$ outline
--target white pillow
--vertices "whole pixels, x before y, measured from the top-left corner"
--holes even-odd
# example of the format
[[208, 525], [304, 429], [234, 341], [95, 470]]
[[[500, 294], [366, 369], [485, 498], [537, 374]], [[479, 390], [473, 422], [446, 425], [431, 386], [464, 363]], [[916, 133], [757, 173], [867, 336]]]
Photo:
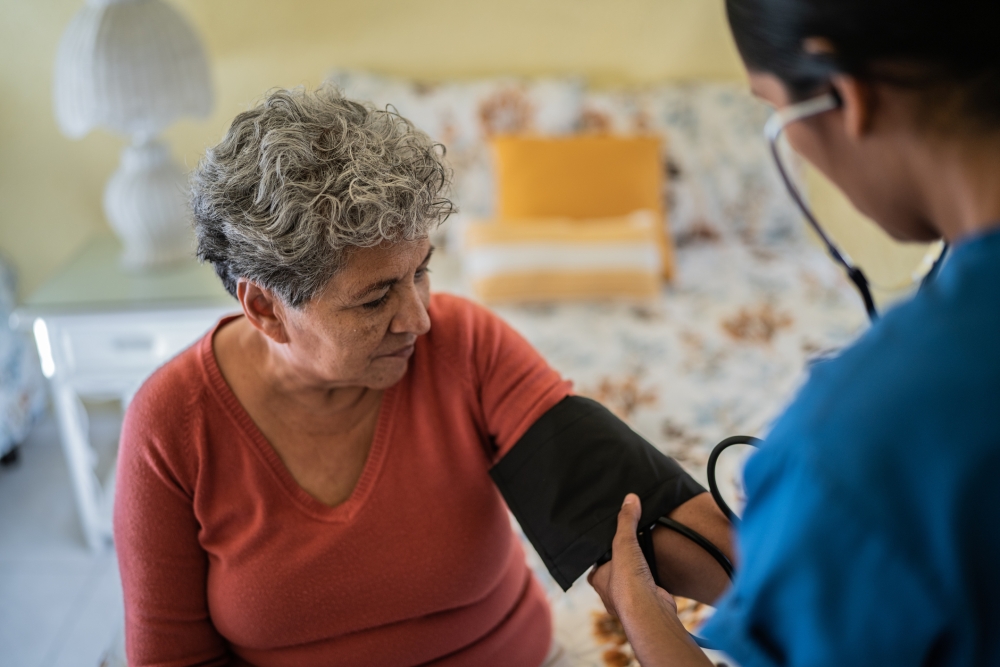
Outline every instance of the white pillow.
[[638, 301], [651, 299], [659, 295], [662, 284], [662, 259], [658, 219], [651, 211], [638, 211], [628, 216], [586, 220], [554, 218], [477, 222], [466, 227], [463, 257], [464, 271], [475, 296], [485, 302], [538, 302], [619, 299]]

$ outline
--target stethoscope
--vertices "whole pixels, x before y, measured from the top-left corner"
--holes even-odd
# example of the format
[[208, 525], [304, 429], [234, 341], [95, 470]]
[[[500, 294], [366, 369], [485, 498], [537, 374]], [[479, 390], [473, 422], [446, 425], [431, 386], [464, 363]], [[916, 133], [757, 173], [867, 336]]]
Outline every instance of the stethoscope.
[[[873, 324], [878, 318], [878, 312], [870, 288], [870, 282], [860, 268], [832, 240], [822, 227], [791, 178], [781, 156], [779, 140], [785, 129], [792, 123], [839, 108], [843, 104], [837, 92], [829, 92], [821, 96], [788, 106], [774, 113], [765, 125], [764, 132], [769, 143], [774, 162], [787, 190], [809, 224], [816, 233], [832, 259], [844, 269], [847, 276], [859, 292], [870, 320]], [[945, 256], [947, 247], [943, 240], [932, 245], [912, 276], [911, 283], [921, 282], [921, 286], [932, 280]], [[887, 289], [905, 287], [909, 285], [898, 285]]]
[[[861, 296], [869, 320], [874, 324], [879, 316], [871, 291], [870, 282], [860, 268], [837, 246], [823, 229], [788, 173], [781, 156], [779, 139], [789, 124], [839, 108], [842, 104], [840, 97], [833, 91], [818, 97], [790, 105], [774, 113], [766, 124], [764, 130], [777, 169], [790, 195], [835, 262], [840, 265]], [[738, 528], [740, 519], [723, 498], [717, 480], [717, 465], [723, 452], [736, 445], [760, 446], [763, 440], [750, 436], [736, 435], [719, 442], [713, 449], [707, 462], [707, 475], [709, 490], [715, 503], [730, 522]], [[732, 581], [736, 569], [727, 556], [709, 540], [688, 527], [667, 517], [660, 517], [655, 524], [679, 533], [697, 544], [715, 560]], [[911, 284], [920, 283], [921, 289], [935, 278], [947, 253], [947, 246], [943, 241], [933, 245], [913, 275]], [[639, 532], [640, 544], [644, 552], [652, 552], [651, 527]], [[707, 641], [692, 633], [693, 640], [702, 648], [715, 649]], [[655, 567], [650, 567], [655, 583], [660, 584]]]

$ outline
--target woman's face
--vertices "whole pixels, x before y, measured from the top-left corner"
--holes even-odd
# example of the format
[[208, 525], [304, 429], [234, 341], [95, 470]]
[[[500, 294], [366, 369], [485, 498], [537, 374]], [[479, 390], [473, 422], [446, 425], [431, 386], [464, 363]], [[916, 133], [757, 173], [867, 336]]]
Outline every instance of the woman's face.
[[372, 248], [357, 249], [350, 254], [347, 263], [321, 292], [301, 308], [284, 308], [284, 324], [288, 340], [283, 352], [296, 371], [321, 386], [362, 386], [374, 389], [385, 389], [399, 381], [405, 374], [417, 337], [430, 331], [431, 323], [427, 312], [430, 299], [428, 268], [432, 248], [427, 238]]
[[[855, 80], [844, 80], [836, 87], [843, 101], [841, 108], [789, 124], [784, 133], [795, 150], [841, 189], [859, 211], [876, 222], [891, 236], [902, 241], [931, 241], [940, 238], [940, 233], [928, 218], [923, 193], [915, 186], [913, 150], [921, 141], [914, 129], [912, 111], [906, 105], [913, 101], [890, 91], [860, 84]], [[751, 92], [775, 108], [780, 109], [792, 103], [786, 87], [777, 77], [770, 73], [750, 71]]]

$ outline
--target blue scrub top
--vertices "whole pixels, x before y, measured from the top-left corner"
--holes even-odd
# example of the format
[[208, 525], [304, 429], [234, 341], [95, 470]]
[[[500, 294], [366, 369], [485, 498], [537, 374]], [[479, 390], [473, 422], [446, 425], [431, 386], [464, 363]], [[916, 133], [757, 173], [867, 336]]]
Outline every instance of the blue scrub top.
[[744, 471], [748, 502], [738, 537], [742, 557], [736, 581], [702, 634], [745, 667], [781, 665], [839, 667], [953, 665], [1000, 665], [1000, 231], [967, 240], [955, 247], [936, 280], [908, 302], [890, 311], [842, 356], [820, 364]]

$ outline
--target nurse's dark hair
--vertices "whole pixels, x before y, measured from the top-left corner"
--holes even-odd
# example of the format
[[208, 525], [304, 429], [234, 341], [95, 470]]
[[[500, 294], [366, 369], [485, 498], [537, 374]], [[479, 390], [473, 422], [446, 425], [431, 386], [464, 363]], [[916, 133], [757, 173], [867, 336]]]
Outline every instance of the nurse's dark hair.
[[[725, 0], [729, 21], [739, 51], [748, 69], [772, 73], [784, 82], [795, 99], [803, 99], [821, 90], [836, 73], [850, 74], [860, 79], [887, 83], [929, 93], [924, 98], [927, 114], [938, 116], [931, 107], [945, 107], [981, 127], [1000, 128], [1000, 48], [997, 44], [1000, 9], [996, 0]], [[833, 53], [810, 53], [803, 47], [808, 38], [824, 38], [833, 46]]]

